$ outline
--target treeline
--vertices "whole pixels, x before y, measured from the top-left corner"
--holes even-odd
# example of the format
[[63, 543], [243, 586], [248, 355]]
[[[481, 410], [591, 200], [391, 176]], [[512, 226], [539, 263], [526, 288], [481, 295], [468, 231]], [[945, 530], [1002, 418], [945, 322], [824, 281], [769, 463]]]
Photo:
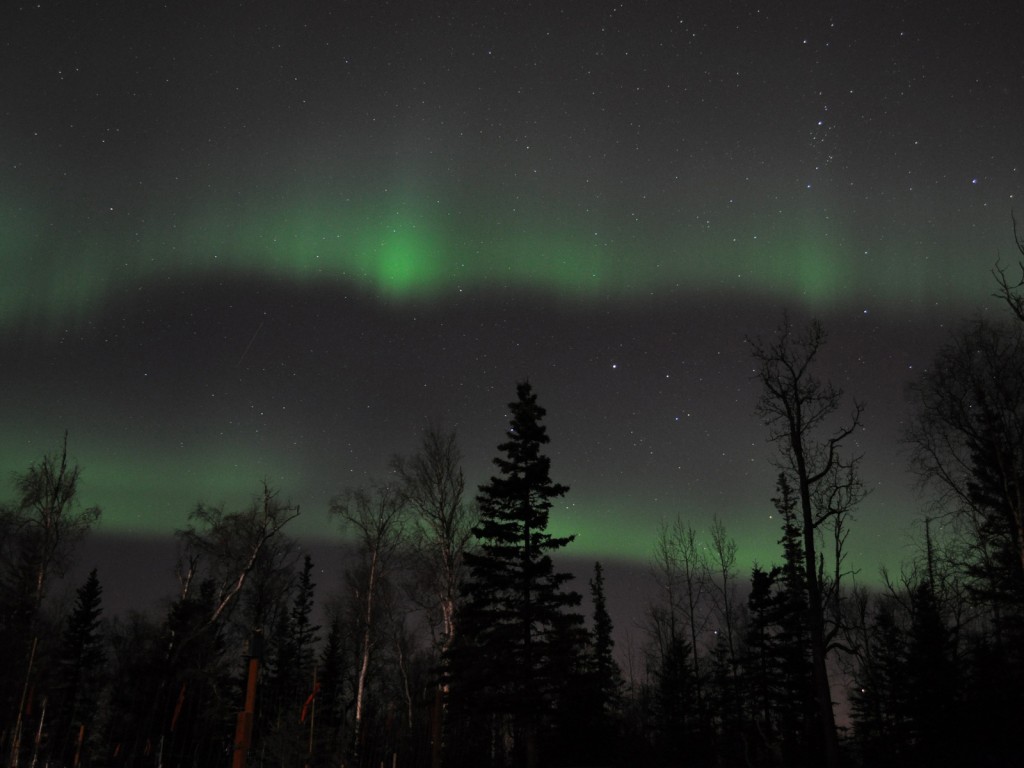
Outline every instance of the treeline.
[[[493, 477], [469, 498], [455, 434], [429, 427], [415, 455], [393, 458], [386, 478], [338, 495], [329, 514], [346, 535], [342, 584], [317, 585], [315, 564], [286, 531], [299, 509], [266, 485], [248, 507], [233, 511], [199, 504], [176, 535], [178, 592], [163, 607], [104, 618], [100, 572], [93, 569], [65, 611], [47, 596], [100, 512], [77, 504], [78, 470], [64, 446], [15, 477], [15, 497], [0, 513], [0, 757], [10, 766], [839, 766], [1009, 765], [1020, 761], [1017, 729], [1024, 710], [1024, 324], [973, 320], [954, 333], [910, 391], [906, 437], [915, 472], [935, 493], [920, 526], [919, 554], [872, 590], [859, 585], [843, 546], [864, 492], [853, 443], [865, 411], [816, 372], [826, 335], [818, 323], [795, 329], [787, 318], [770, 337], [749, 340], [762, 388], [756, 410], [778, 450], [778, 481], [767, 505], [780, 519], [777, 558], [741, 573], [735, 544], [720, 519], [701, 533], [680, 517], [663, 525], [651, 551], [652, 596], [638, 647], [616, 650], [600, 562], [588, 576], [589, 610], [554, 559], [573, 539], [549, 533], [549, 510], [570, 489], [552, 479], [543, 409], [529, 383], [519, 383]], [[1010, 307], [1018, 288], [996, 273]]]

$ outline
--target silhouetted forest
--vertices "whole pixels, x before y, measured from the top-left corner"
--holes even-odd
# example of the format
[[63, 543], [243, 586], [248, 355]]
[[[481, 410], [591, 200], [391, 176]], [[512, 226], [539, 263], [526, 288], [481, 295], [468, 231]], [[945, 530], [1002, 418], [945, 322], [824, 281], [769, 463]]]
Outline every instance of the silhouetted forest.
[[905, 766], [1017, 764], [1024, 699], [1024, 317], [1017, 285], [997, 266], [999, 294], [1016, 316], [1003, 323], [973, 319], [955, 331], [908, 393], [907, 441], [912, 467], [933, 500], [922, 512], [916, 557], [869, 589], [855, 582], [843, 547], [864, 492], [851, 443], [864, 411], [815, 367], [827, 333], [817, 322], [798, 329], [785, 318], [773, 334], [750, 341], [762, 391], [755, 410], [777, 450], [778, 481], [764, 496], [779, 521], [777, 557], [741, 573], [736, 545], [721, 520], [698, 532], [682, 517], [664, 523], [651, 547], [652, 596], [637, 649], [616, 649], [601, 563], [582, 576], [589, 588], [588, 609], [557, 561], [573, 539], [549, 533], [549, 510], [567, 492], [546, 454], [545, 413], [528, 381], [518, 384], [492, 478], [475, 490], [466, 489], [455, 433], [428, 427], [414, 456], [395, 456], [384, 479], [338, 494], [329, 513], [346, 537], [343, 583], [316, 584], [315, 565], [288, 532], [299, 509], [266, 484], [245, 509], [196, 506], [176, 535], [177, 593], [165, 604], [105, 615], [101, 570], [92, 570], [67, 607], [49, 598], [101, 510], [78, 504], [79, 470], [64, 445], [14, 476], [13, 498], [0, 513], [0, 758], [11, 766]]

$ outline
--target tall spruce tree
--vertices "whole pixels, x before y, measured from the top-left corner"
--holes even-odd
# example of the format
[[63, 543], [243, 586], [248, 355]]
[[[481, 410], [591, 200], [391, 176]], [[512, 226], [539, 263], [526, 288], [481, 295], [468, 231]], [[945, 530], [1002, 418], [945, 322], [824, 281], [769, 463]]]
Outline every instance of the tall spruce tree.
[[788, 765], [815, 764], [814, 754], [821, 752], [814, 746], [820, 742], [815, 726], [814, 683], [808, 613], [809, 600], [805, 566], [804, 538], [797, 514], [797, 498], [786, 474], [780, 473], [777, 483], [778, 495], [772, 500], [783, 521], [783, 534], [779, 542], [783, 550], [783, 563], [779, 571], [779, 581], [774, 599], [775, 653], [781, 686], [778, 710], [782, 753]]
[[746, 703], [748, 720], [756, 737], [749, 748], [754, 755], [782, 752], [778, 746], [777, 705], [780, 695], [779, 671], [775, 662], [775, 592], [780, 570], [776, 565], [767, 570], [755, 564], [751, 573], [745, 648], [743, 664], [743, 683], [747, 697]]
[[105, 656], [100, 628], [100, 617], [102, 613], [102, 588], [95, 567], [77, 592], [76, 604], [64, 627], [57, 657], [57, 677], [53, 687], [52, 754], [67, 764], [82, 762], [82, 746], [94, 741], [93, 726], [100, 697]]
[[312, 623], [312, 616], [314, 604], [314, 592], [316, 585], [312, 580], [313, 562], [308, 553], [304, 558], [302, 570], [299, 575], [295, 598], [291, 612], [292, 643], [295, 649], [295, 654], [298, 667], [299, 687], [303, 690], [310, 687], [315, 655], [315, 647], [320, 626]]
[[569, 674], [556, 699], [554, 724], [557, 732], [551, 742], [556, 754], [546, 755], [552, 764], [598, 764], [610, 760], [618, 746], [623, 681], [620, 668], [614, 657], [613, 622], [608, 612], [604, 586], [604, 571], [600, 562], [595, 562], [593, 578], [589, 581], [592, 610], [592, 627], [585, 639], [585, 648], [580, 648], [578, 628], [569, 624], [564, 646], [564, 666]]
[[538, 734], [545, 723], [563, 671], [554, 660], [564, 657], [566, 628], [582, 632], [583, 617], [569, 610], [581, 602], [580, 594], [563, 588], [573, 575], [555, 571], [550, 553], [568, 545], [575, 536], [556, 537], [547, 532], [552, 500], [563, 496], [569, 488], [550, 480], [550, 460], [540, 449], [550, 441], [542, 421], [545, 414], [528, 382], [517, 385], [517, 400], [509, 404], [512, 416], [506, 439], [498, 448], [502, 455], [493, 460], [500, 473], [479, 489], [480, 522], [472, 530], [479, 542], [479, 552], [464, 554], [470, 571], [463, 618], [463, 637], [454, 652], [453, 674], [464, 703], [471, 702], [475, 711], [490, 713], [493, 743], [511, 744], [512, 757], [520, 764], [538, 764]]
[[615, 709], [622, 684], [622, 674], [613, 654], [614, 642], [612, 621], [607, 609], [604, 587], [604, 577], [603, 568], [600, 562], [595, 562], [594, 575], [590, 583], [593, 612], [592, 668], [595, 679], [595, 687], [601, 712], [605, 715], [610, 715]]
[[804, 560], [803, 538], [797, 515], [798, 499], [786, 473], [780, 473], [772, 502], [782, 521], [782, 537], [778, 540], [782, 548], [783, 562], [767, 570], [755, 565], [751, 579], [751, 590], [749, 595], [744, 682], [747, 692], [748, 725], [752, 726], [748, 756], [755, 764], [762, 760], [796, 766], [817, 764], [820, 750], [814, 703], [814, 685], [808, 624], [808, 598], [803, 566]]
[[297, 726], [297, 732], [306, 746], [302, 751], [306, 753], [305, 760], [307, 764], [312, 761], [314, 719], [308, 716], [314, 706], [318, 688], [315, 651], [320, 625], [313, 624], [314, 593], [316, 585], [312, 580], [313, 564], [311, 557], [306, 553], [299, 577], [290, 617], [291, 636], [290, 643], [293, 650], [295, 665], [293, 686], [298, 695], [294, 702], [292, 712], [286, 714]]

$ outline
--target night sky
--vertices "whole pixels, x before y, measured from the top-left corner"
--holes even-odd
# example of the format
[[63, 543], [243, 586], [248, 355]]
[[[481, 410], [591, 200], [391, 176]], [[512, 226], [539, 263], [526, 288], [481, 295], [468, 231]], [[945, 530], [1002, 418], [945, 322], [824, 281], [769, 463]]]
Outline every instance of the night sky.
[[1002, 317], [990, 271], [997, 258], [1015, 260], [1011, 210], [1024, 219], [1024, 11], [1015, 3], [833, 2], [274, 2], [5, 3], [0, 13], [0, 466], [7, 477], [58, 446], [65, 428], [83, 472], [83, 502], [102, 505], [104, 534], [160, 537], [182, 526], [196, 501], [242, 506], [266, 479], [304, 510], [293, 535], [336, 538], [326, 511], [332, 495], [384, 473], [392, 453], [411, 453], [427, 420], [458, 430], [471, 489], [488, 478], [518, 379], [529, 378], [548, 412], [552, 477], [572, 489], [551, 516], [554, 531], [578, 533], [572, 552], [581, 557], [644, 560], [660, 521], [678, 515], [704, 531], [717, 513], [738, 542], [742, 564], [778, 560], [779, 520], [772, 519], [773, 449], [753, 411], [759, 393], [747, 338], [770, 333], [787, 309], [798, 322], [817, 316], [832, 336], [820, 372], [866, 403], [865, 428], [849, 446], [864, 453], [863, 477], [871, 492], [853, 522], [849, 557], [867, 581], [913, 552], [906, 535], [923, 510], [899, 441], [906, 386], [959, 321], [977, 311]]

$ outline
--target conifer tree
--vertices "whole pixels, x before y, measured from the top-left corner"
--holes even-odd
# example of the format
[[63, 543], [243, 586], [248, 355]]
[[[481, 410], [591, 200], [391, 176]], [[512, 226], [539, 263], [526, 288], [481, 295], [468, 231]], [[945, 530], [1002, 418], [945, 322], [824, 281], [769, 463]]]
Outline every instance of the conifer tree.
[[217, 584], [206, 578], [194, 589], [173, 603], [164, 622], [162, 642], [164, 649], [173, 648], [174, 639], [188, 637], [190, 642], [177, 645], [177, 653], [164, 655], [164, 686], [151, 693], [153, 704], [147, 739], [135, 745], [137, 759], [155, 744], [162, 745], [163, 759], [172, 766], [191, 759], [202, 763], [212, 760], [222, 747], [223, 735], [230, 732], [232, 709], [229, 703], [236, 684], [230, 665], [233, 660], [228, 654], [224, 628], [217, 624], [210, 625], [207, 620], [218, 600]]
[[68, 436], [66, 432], [60, 450], [48, 455], [13, 477], [17, 498], [14, 504], [0, 504], [0, 655], [7, 663], [0, 665], [0, 717], [12, 730], [10, 761], [15, 762], [31, 740], [24, 739], [30, 730], [24, 719], [29, 701], [26, 697], [41, 690], [45, 671], [38, 666], [50, 632], [45, 625], [43, 604], [52, 579], [64, 577], [72, 562], [75, 549], [102, 514], [98, 507], [82, 508], [79, 496], [81, 469], [68, 455]]
[[592, 627], [584, 639], [570, 619], [566, 626], [563, 646], [563, 664], [568, 674], [555, 700], [555, 725], [557, 732], [552, 742], [560, 753], [548, 758], [560, 764], [572, 761], [589, 764], [607, 761], [617, 746], [622, 687], [622, 674], [614, 655], [613, 623], [607, 609], [604, 587], [604, 570], [598, 561], [594, 567], [594, 577], [589, 581], [592, 607]]
[[329, 620], [326, 637], [319, 657], [318, 676], [320, 691], [317, 697], [317, 716], [319, 720], [316, 737], [317, 754], [330, 754], [343, 749], [342, 727], [344, 722], [345, 696], [345, 663], [347, 650], [341, 618], [335, 613]]
[[100, 629], [100, 617], [102, 613], [102, 589], [95, 567], [78, 590], [75, 606], [65, 625], [57, 657], [57, 678], [55, 687], [53, 725], [51, 729], [54, 755], [60, 755], [64, 763], [71, 764], [86, 739], [92, 737], [92, 728], [99, 699], [105, 654]]
[[767, 571], [755, 563], [751, 576], [751, 585], [747, 606], [749, 616], [746, 637], [746, 654], [744, 660], [744, 679], [747, 692], [750, 715], [766, 738], [772, 736], [775, 704], [777, 699], [773, 644], [774, 599], [773, 592], [778, 579], [779, 568], [774, 567]]
[[603, 714], [608, 715], [614, 710], [622, 683], [621, 672], [613, 654], [614, 642], [612, 621], [607, 609], [604, 587], [604, 574], [602, 564], [596, 561], [594, 568], [594, 575], [590, 583], [593, 607], [592, 658], [593, 672], [598, 703]]
[[583, 617], [568, 610], [580, 603], [580, 594], [562, 589], [572, 574], [556, 572], [550, 554], [568, 545], [574, 537], [555, 537], [547, 531], [552, 500], [562, 497], [569, 488], [550, 480], [550, 459], [540, 451], [550, 440], [542, 423], [545, 412], [528, 382], [517, 386], [517, 400], [509, 404], [512, 416], [506, 439], [498, 448], [502, 455], [493, 460], [500, 473], [479, 489], [480, 522], [472, 530], [479, 543], [479, 552], [464, 554], [470, 572], [463, 618], [463, 637], [453, 656], [453, 674], [464, 698], [473, 702], [475, 709], [492, 713], [503, 743], [511, 742], [518, 762], [531, 766], [537, 764], [538, 733], [546, 718], [563, 670], [553, 662], [562, 652], [567, 627], [581, 629]]
[[301, 721], [303, 706], [314, 689], [315, 644], [320, 627], [312, 623], [315, 584], [312, 580], [313, 562], [307, 553], [297, 581], [290, 610], [280, 610], [275, 628], [269, 643], [270, 651], [267, 667], [268, 672], [262, 707], [265, 717], [262, 747], [283, 761], [296, 760], [309, 749], [308, 729]]
[[860, 663], [856, 672], [850, 698], [856, 740], [865, 763], [882, 767], [905, 765], [909, 740], [907, 730], [907, 638], [898, 623], [893, 599], [878, 598], [860, 655]]
[[658, 667], [654, 670], [655, 690], [656, 747], [662, 759], [670, 764], [676, 764], [687, 757], [693, 737], [699, 734], [700, 727], [696, 680], [690, 659], [693, 651], [683, 634], [673, 634], [669, 638]]
[[1019, 391], [989, 393], [976, 388], [973, 394], [975, 432], [967, 438], [971, 456], [971, 472], [966, 484], [968, 498], [974, 513], [974, 528], [979, 554], [968, 566], [968, 571], [974, 578], [973, 593], [994, 606], [993, 617], [998, 639], [1019, 647], [1024, 637], [1022, 630], [1024, 615], [1024, 507], [1021, 500], [1024, 493], [1024, 435], [1020, 434], [1021, 426], [1020, 412], [1006, 414], [1010, 408], [1003, 404], [1008, 401], [1019, 409]]
[[960, 702], [960, 681], [949, 633], [930, 585], [926, 581], [916, 586], [910, 595], [912, 616], [908, 634], [906, 667], [908, 728], [913, 755], [923, 764], [935, 765], [948, 759], [958, 764], [970, 760], [967, 754], [954, 756], [958, 739], [957, 718]]
[[123, 765], [138, 746], [145, 744], [151, 737], [156, 719], [154, 712], [154, 692], [160, 691], [166, 676], [166, 638], [161, 623], [148, 615], [137, 611], [131, 611], [124, 617], [113, 617], [108, 628], [109, 672], [110, 677], [109, 700], [105, 706], [103, 736], [109, 750], [108, 755], [115, 755], [121, 760], [112, 764]]
[[[291, 614], [292, 643], [295, 647], [298, 672], [308, 678], [312, 671], [314, 663], [314, 652], [320, 626], [312, 623], [312, 614], [314, 603], [314, 592], [316, 585], [312, 580], [313, 563], [309, 554], [305, 555]], [[307, 682], [303, 680], [299, 685], [304, 688]]]
[[[315, 649], [320, 626], [312, 623], [315, 584], [312, 580], [313, 562], [308, 553], [304, 559], [290, 616], [291, 640], [295, 662], [293, 685], [299, 696], [293, 702], [292, 711], [286, 715], [304, 736], [308, 733], [307, 728], [313, 728], [316, 722], [308, 716], [314, 710], [318, 690]], [[308, 749], [312, 747], [311, 739], [303, 739]], [[313, 756], [307, 754], [307, 762]]]
[[780, 473], [777, 483], [777, 495], [771, 500], [782, 521], [782, 564], [767, 570], [754, 566], [749, 597], [744, 680], [748, 695], [749, 722], [754, 728], [755, 738], [751, 740], [751, 751], [765, 754], [788, 765], [812, 765], [821, 751], [814, 704], [814, 681], [811, 663], [811, 639], [808, 627], [808, 597], [805, 579], [803, 537], [797, 514], [798, 500], [786, 473]]
[[814, 745], [819, 742], [818, 731], [815, 727], [814, 684], [811, 662], [811, 638], [808, 623], [809, 600], [806, 577], [803, 531], [797, 517], [797, 499], [785, 473], [780, 473], [777, 484], [778, 495], [773, 501], [783, 521], [783, 535], [779, 542], [783, 548], [783, 563], [779, 571], [779, 583], [774, 600], [775, 652], [782, 687], [778, 705], [783, 754], [789, 764], [813, 763]]

